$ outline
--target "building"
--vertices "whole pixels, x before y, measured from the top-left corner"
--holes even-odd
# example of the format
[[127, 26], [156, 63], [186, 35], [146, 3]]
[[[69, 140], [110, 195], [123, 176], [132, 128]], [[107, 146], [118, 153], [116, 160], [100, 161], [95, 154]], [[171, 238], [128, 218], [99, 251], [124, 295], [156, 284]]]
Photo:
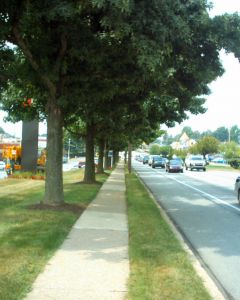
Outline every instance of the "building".
[[189, 148], [195, 144], [196, 144], [196, 141], [192, 139], [191, 140], [185, 132], [184, 132], [180, 138], [179, 141], [175, 142], [172, 143], [171, 146], [173, 149], [178, 150], [185, 150]]

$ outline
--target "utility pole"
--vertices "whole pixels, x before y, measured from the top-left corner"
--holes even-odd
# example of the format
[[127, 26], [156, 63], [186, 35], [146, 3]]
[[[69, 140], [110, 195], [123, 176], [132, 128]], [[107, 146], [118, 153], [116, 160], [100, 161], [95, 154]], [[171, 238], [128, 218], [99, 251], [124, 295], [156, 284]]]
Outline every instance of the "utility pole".
[[39, 126], [38, 121], [36, 118], [35, 120], [29, 121], [23, 121], [22, 128], [22, 140], [21, 144], [22, 148], [21, 160], [22, 170], [26, 171], [35, 172], [36, 172], [37, 168], [38, 150], [38, 134]]

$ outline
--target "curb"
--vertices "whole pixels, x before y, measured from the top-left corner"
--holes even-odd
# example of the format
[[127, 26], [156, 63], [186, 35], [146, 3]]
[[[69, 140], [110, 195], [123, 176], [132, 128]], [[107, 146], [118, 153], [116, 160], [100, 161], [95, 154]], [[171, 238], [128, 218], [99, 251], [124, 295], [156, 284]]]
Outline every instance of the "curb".
[[158, 202], [156, 200], [153, 194], [140, 177], [136, 171], [134, 172], [139, 180], [145, 188], [151, 198], [156, 205], [159, 210], [160, 214], [170, 227], [173, 232], [183, 248], [189, 256], [190, 261], [198, 275], [202, 280], [205, 287], [208, 291], [213, 300], [226, 300], [230, 298], [214, 277], [214, 275], [210, 275], [211, 271], [207, 271], [208, 267], [204, 263], [199, 255], [193, 251], [190, 243], [184, 235], [179, 230], [173, 221], [168, 215], [165, 211], [164, 207]]

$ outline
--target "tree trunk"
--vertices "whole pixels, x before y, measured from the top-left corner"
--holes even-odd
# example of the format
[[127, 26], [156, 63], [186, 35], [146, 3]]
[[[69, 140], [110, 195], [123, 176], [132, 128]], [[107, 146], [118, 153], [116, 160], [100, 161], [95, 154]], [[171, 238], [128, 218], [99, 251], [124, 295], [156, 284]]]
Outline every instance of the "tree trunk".
[[119, 152], [114, 150], [113, 153], [113, 164], [114, 166], [118, 163], [119, 159]]
[[105, 144], [104, 139], [101, 139], [99, 142], [99, 155], [98, 160], [97, 173], [102, 174], [104, 173], [103, 160], [104, 162], [104, 148]]
[[130, 175], [132, 170], [132, 165], [131, 161], [132, 157], [132, 145], [129, 141], [128, 146], [128, 171]]
[[125, 150], [124, 153], [124, 164], [128, 163], [127, 162], [127, 150]]
[[94, 153], [94, 127], [91, 123], [87, 123], [86, 126], [86, 161], [84, 177], [84, 182], [87, 183], [93, 183], [96, 181], [95, 176], [95, 172]]
[[62, 165], [62, 160], [63, 152], [62, 154], [63, 144], [63, 136], [62, 127], [63, 129], [62, 113], [55, 99], [48, 104], [47, 115], [47, 149], [46, 172], [45, 195], [44, 203], [47, 204], [58, 205], [64, 202], [63, 186]]
[[118, 163], [120, 159], [120, 156], [119, 151], [116, 151], [116, 163]]
[[108, 147], [108, 143], [106, 141], [105, 145], [104, 156], [104, 168], [105, 170], [109, 169], [109, 165], [110, 167], [109, 163], [109, 159], [108, 155], [109, 151]]

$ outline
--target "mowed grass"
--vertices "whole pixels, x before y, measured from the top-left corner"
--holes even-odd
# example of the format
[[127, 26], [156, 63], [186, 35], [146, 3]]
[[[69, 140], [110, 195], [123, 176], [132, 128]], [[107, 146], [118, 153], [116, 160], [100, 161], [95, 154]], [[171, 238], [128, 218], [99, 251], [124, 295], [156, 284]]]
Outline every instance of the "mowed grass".
[[209, 171], [228, 171], [239, 172], [239, 169], [235, 169], [229, 165], [222, 165], [218, 164], [220, 165], [209, 164], [209, 166], [208, 164], [206, 168], [208, 172]]
[[191, 264], [188, 256], [181, 246], [179, 241], [177, 240], [167, 224], [161, 216], [159, 211], [156, 205], [150, 197], [146, 190], [135, 175], [126, 175], [129, 228], [129, 245], [130, 267], [130, 275], [128, 287], [129, 289], [127, 299], [134, 300], [159, 300], [163, 299], [170, 300], [186, 300], [199, 299], [206, 300], [211, 298], [203, 285], [201, 280], [196, 273]]
[[44, 181], [40, 180], [8, 179], [0, 181], [0, 300], [9, 300], [22, 299], [30, 289], [33, 282], [37, 275], [43, 268], [49, 259], [65, 239], [72, 226], [81, 213], [95, 196], [108, 175], [97, 175], [98, 183], [92, 185], [80, 183], [83, 177], [83, 171], [79, 170], [64, 173], [64, 183], [65, 199], [66, 205], [58, 209], [51, 209], [37, 205], [43, 198], [44, 194]]

